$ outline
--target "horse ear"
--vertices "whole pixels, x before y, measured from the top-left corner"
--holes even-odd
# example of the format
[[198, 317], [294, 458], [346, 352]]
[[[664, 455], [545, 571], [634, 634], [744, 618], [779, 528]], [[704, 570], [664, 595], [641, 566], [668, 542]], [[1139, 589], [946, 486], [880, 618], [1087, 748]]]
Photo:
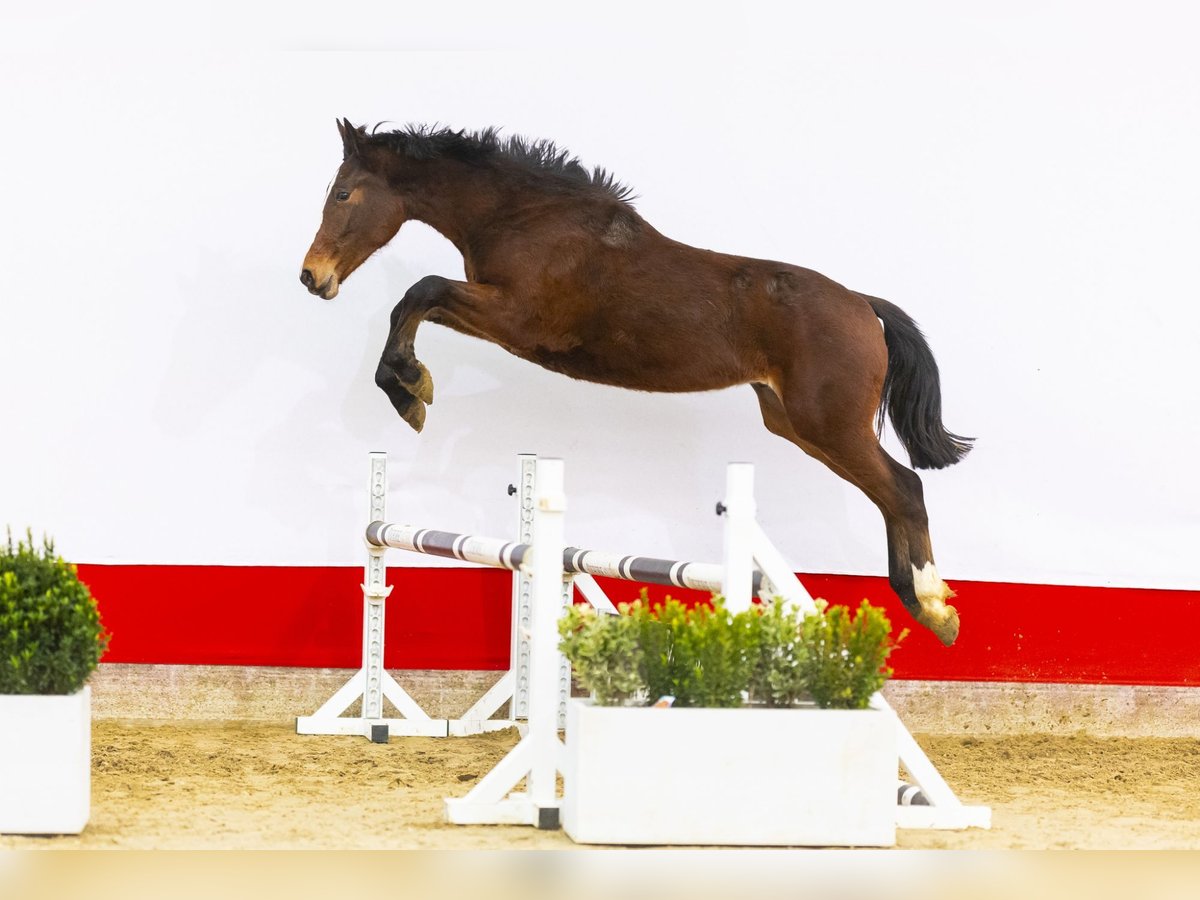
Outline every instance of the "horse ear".
[[338, 130], [343, 142], [344, 160], [357, 154], [358, 152], [360, 133], [350, 122], [346, 117], [337, 122]]

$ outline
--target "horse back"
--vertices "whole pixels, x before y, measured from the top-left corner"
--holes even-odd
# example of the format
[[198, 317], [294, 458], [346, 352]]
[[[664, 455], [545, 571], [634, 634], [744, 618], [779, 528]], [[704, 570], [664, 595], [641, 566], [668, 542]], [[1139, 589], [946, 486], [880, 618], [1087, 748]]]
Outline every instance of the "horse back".
[[515, 352], [542, 366], [576, 378], [644, 390], [667, 391], [711, 390], [765, 378], [792, 356], [820, 343], [821, 335], [837, 337], [851, 323], [875, 322], [869, 306], [857, 295], [818, 272], [785, 263], [726, 254], [693, 246], [665, 237], [626, 204], [609, 200], [586, 205], [574, 203], [566, 210], [529, 210], [507, 224], [475, 268], [480, 280], [500, 284], [514, 295], [530, 347]]

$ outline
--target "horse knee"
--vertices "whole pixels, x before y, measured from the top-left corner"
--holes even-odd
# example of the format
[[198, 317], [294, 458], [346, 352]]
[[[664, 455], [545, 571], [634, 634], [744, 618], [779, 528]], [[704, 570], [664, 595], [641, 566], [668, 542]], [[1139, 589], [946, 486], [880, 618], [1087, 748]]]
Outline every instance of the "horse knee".
[[434, 304], [439, 296], [444, 292], [448, 282], [444, 277], [436, 275], [428, 275], [421, 278], [409, 288], [405, 295], [403, 302], [416, 307], [427, 309]]
[[435, 305], [449, 282], [441, 276], [427, 274], [408, 288], [400, 302], [395, 305], [390, 315], [390, 329], [394, 332], [403, 318], [414, 316], [422, 317]]

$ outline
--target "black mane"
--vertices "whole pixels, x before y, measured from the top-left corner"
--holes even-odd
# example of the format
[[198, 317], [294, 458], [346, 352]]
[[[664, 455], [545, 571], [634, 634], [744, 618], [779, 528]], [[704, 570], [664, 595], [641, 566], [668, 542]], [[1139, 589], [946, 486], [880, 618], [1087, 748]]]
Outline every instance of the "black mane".
[[500, 137], [498, 128], [492, 126], [476, 132], [410, 124], [401, 129], [389, 131], [379, 131], [379, 124], [367, 138], [368, 143], [386, 147], [396, 153], [415, 159], [450, 158], [472, 163], [481, 163], [490, 159], [501, 158], [513, 161], [528, 171], [553, 177], [567, 184], [598, 189], [623, 202], [630, 202], [633, 197], [632, 189], [616, 180], [612, 174], [598, 166], [589, 171], [578, 158], [548, 139], [530, 140], [520, 136]]

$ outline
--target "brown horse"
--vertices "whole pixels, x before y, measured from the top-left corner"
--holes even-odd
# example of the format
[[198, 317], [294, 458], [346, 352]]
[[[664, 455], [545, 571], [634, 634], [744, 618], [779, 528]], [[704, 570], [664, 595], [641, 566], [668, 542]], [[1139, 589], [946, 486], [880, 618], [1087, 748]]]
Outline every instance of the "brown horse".
[[325, 201], [322, 224], [304, 260], [300, 280], [313, 294], [332, 300], [345, 280], [411, 218], [427, 223], [452, 242], [464, 258], [466, 281], [427, 276], [412, 286], [391, 313], [391, 328], [375, 379], [402, 418], [420, 432], [434, 392], [430, 375], [413, 353], [417, 328], [424, 319], [497, 344], [522, 359], [577, 379], [645, 391], [706, 391], [749, 383], [756, 393], [765, 425], [865, 492], [883, 513], [888, 541], [890, 584], [913, 616], [949, 646], [959, 631], [958, 614], [944, 602], [952, 594], [935, 569], [920, 478], [886, 454], [876, 438], [886, 411], [915, 468], [940, 468], [957, 462], [970, 448], [970, 440], [948, 433], [942, 425], [939, 369], [914, 320], [888, 301], [854, 292], [816, 272], [788, 264], [721, 254], [675, 242], [656, 231], [630, 206], [628, 190], [599, 168], [590, 172], [552, 143], [498, 138], [494, 128], [472, 134], [420, 127], [372, 133], [339, 121], [344, 157]]

